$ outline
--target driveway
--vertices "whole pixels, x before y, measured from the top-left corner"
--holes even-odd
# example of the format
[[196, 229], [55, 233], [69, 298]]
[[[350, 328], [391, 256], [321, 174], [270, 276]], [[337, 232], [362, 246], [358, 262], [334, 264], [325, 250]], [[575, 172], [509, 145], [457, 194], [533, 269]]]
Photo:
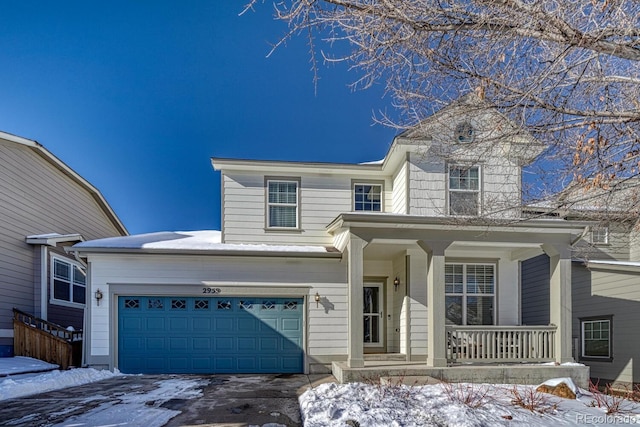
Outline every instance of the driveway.
[[[0, 425], [23, 426], [83, 426], [115, 424], [118, 420], [114, 412], [120, 405], [130, 418], [134, 411], [144, 412], [144, 416], [133, 417], [136, 421], [117, 424], [124, 425], [159, 425], [144, 420], [168, 419], [164, 425], [168, 427], [201, 425], [230, 426], [234, 427], [271, 425], [300, 426], [301, 421], [297, 397], [311, 386], [336, 380], [330, 375], [126, 375], [88, 384], [1, 402], [0, 407]], [[162, 399], [162, 388], [168, 384], [179, 383], [183, 380], [196, 384], [192, 393], [181, 398]], [[133, 396], [138, 404], [137, 408], [130, 406]]]

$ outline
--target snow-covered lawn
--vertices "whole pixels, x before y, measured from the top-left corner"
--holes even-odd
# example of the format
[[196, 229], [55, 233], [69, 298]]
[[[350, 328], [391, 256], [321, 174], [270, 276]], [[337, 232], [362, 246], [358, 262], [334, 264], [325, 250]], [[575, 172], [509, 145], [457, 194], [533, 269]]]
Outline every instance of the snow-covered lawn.
[[[608, 414], [606, 405], [598, 404], [596, 397], [588, 391], [569, 386], [579, 392], [576, 399], [564, 399], [549, 395], [536, 394], [534, 386], [479, 384], [441, 384], [413, 387], [400, 383], [383, 386], [371, 383], [336, 384], [328, 383], [308, 390], [299, 399], [304, 425], [308, 427], [342, 426], [361, 427], [416, 426], [548, 426], [640, 424], [640, 403], [625, 400], [617, 412]], [[107, 420], [113, 425], [160, 427], [177, 414], [177, 411], [148, 405], [148, 401], [165, 402], [171, 399], [190, 399], [200, 397], [203, 380], [168, 378], [157, 382], [158, 388], [142, 393], [134, 389], [118, 398], [118, 404], [107, 400], [85, 414], [65, 420], [64, 426], [87, 426]], [[0, 378], [0, 401], [21, 396], [74, 386], [117, 376], [122, 374], [92, 369], [77, 369], [39, 373], [19, 374], [52, 368], [43, 362], [27, 358], [0, 359], [0, 375], [10, 375]], [[526, 402], [532, 398], [537, 400], [532, 406], [534, 410], [529, 410], [515, 404], [517, 394]], [[86, 395], [86, 401], [106, 399], [96, 391], [96, 395]], [[606, 396], [610, 405], [615, 400]]]
[[[597, 407], [593, 394], [580, 389], [577, 399], [570, 400], [546, 394], [535, 393], [536, 386], [479, 384], [441, 384], [411, 387], [401, 384], [393, 384], [387, 387], [371, 384], [355, 383], [342, 385], [330, 383], [308, 390], [299, 399], [305, 427], [350, 426], [372, 427], [409, 426], [525, 426], [531, 427], [546, 426], [640, 424], [640, 405], [630, 401], [625, 401], [620, 412], [608, 415], [605, 407]], [[515, 392], [527, 402], [530, 396], [538, 400], [532, 411], [514, 404]]]

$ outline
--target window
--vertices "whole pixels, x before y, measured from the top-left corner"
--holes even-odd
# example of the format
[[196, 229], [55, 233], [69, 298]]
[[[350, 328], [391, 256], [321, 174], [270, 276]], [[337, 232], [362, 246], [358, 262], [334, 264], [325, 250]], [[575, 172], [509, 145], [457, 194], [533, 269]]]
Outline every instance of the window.
[[446, 263], [445, 268], [445, 304], [446, 320], [447, 324], [464, 325], [494, 325], [495, 283], [495, 264], [472, 264]]
[[600, 226], [596, 227], [593, 227], [591, 231], [591, 240], [592, 244], [601, 244], [605, 245], [608, 244], [608, 239], [609, 231], [608, 227], [604, 226]]
[[595, 318], [581, 319], [581, 330], [582, 344], [581, 357], [586, 359], [607, 360], [612, 360], [611, 334], [612, 328], [612, 316], [603, 316], [605, 317]]
[[268, 228], [298, 228], [298, 181], [267, 180], [267, 224]]
[[382, 209], [382, 185], [378, 184], [360, 184], [356, 183], [354, 186], [354, 211], [361, 211], [380, 212]]
[[80, 304], [85, 304], [86, 286], [86, 275], [83, 269], [74, 263], [55, 256], [52, 260], [53, 267], [52, 284], [52, 292], [54, 300]]
[[449, 215], [455, 215], [474, 216], [479, 214], [480, 203], [479, 202], [480, 187], [479, 166], [467, 166], [451, 165], [449, 168]]

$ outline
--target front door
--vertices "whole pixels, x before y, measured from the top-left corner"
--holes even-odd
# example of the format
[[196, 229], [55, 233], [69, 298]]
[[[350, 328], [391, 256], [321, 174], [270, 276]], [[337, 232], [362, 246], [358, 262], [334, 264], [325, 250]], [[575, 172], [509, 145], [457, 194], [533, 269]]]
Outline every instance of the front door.
[[363, 312], [364, 320], [364, 346], [379, 347], [383, 346], [383, 329], [382, 325], [383, 315], [382, 309], [383, 305], [382, 302], [383, 288], [382, 284], [370, 283], [365, 283], [363, 288], [364, 296]]

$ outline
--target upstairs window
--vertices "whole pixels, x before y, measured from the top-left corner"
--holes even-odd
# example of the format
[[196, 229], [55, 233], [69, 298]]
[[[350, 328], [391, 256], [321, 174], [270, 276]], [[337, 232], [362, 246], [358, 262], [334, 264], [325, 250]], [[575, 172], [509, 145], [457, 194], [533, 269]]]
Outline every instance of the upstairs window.
[[354, 186], [354, 211], [382, 212], [382, 184], [364, 184], [356, 183]]
[[591, 231], [591, 240], [592, 244], [599, 245], [605, 245], [609, 243], [608, 239], [609, 235], [609, 231], [608, 227], [604, 226], [599, 226], [597, 227], [593, 227]]
[[53, 273], [51, 278], [52, 282], [52, 290], [53, 300], [71, 303], [81, 304], [85, 304], [86, 288], [86, 275], [83, 269], [74, 263], [61, 258], [52, 257]]
[[449, 215], [471, 216], [475, 216], [479, 214], [480, 208], [480, 175], [478, 166], [470, 166], [451, 165], [449, 168]]
[[267, 228], [298, 228], [298, 181], [280, 180], [267, 180]]

